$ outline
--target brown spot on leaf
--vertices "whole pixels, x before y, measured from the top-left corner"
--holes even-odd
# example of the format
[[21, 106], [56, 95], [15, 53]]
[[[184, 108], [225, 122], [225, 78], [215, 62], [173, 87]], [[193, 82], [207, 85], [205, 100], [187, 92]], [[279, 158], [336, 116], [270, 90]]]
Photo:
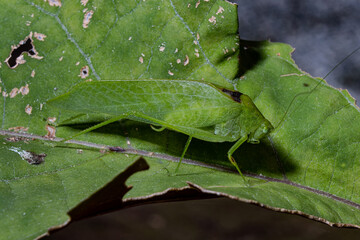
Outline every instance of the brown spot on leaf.
[[24, 87], [23, 85], [19, 90], [19, 94], [20, 92], [23, 96], [28, 94], [29, 92], [29, 86], [27, 83]]
[[56, 117], [48, 117], [47, 122], [51, 124], [54, 124], [57, 119]]
[[13, 88], [9, 94], [10, 98], [14, 98], [19, 92], [19, 89], [17, 88]]
[[34, 165], [38, 165], [44, 162], [47, 155], [44, 153], [37, 154], [33, 152], [29, 151], [26, 151], [21, 149], [17, 147], [12, 147], [8, 149], [20, 155], [20, 157], [24, 160], [26, 160], [29, 164]]
[[33, 152], [28, 152], [28, 154], [26, 158], [25, 159], [29, 164], [33, 165], [37, 165], [41, 164], [45, 161], [45, 157], [48, 155], [44, 153], [37, 154]]
[[79, 76], [83, 79], [84, 79], [89, 76], [89, 67], [87, 66], [83, 66], [85, 67], [82, 67], [80, 71], [80, 75], [77, 76]]
[[28, 127], [18, 126], [16, 127], [12, 127], [8, 128], [8, 130], [16, 132], [27, 132], [29, 128]]
[[32, 111], [32, 107], [28, 104], [25, 108], [25, 112], [29, 115], [31, 115]]
[[84, 27], [82, 28], [88, 28], [88, 26], [92, 17], [94, 13], [94, 12], [95, 11], [92, 10], [88, 11], [85, 13], [82, 26]]
[[16, 64], [22, 64], [26, 63], [26, 60], [25, 60], [23, 55], [20, 56], [20, 57], [16, 59]]
[[62, 0], [44, 0], [45, 2], [48, 1], [49, 5], [52, 6], [61, 7], [62, 6], [61, 1]]
[[196, 1], [195, 8], [197, 8], [200, 4], [200, 0], [197, 2]]
[[88, 2], [88, 0], [81, 0], [81, 4], [84, 6], [86, 6]]
[[20, 142], [20, 141], [25, 143], [28, 144], [31, 139], [24, 137], [9, 137], [5, 139], [6, 141], [11, 142]]
[[56, 128], [52, 126], [48, 125], [46, 125], [45, 128], [47, 132], [47, 134], [45, 136], [46, 138], [53, 139], [56, 137]]
[[24, 58], [25, 53], [32, 58], [38, 59], [42, 59], [43, 57], [38, 55], [38, 53], [35, 49], [32, 39], [32, 32], [30, 32], [29, 36], [28, 36], [23, 40], [21, 40], [17, 46], [11, 46], [11, 51], [9, 56], [5, 61], [10, 68], [12, 69], [16, 68], [19, 64], [23, 64], [26, 62]]
[[34, 32], [34, 37], [40, 41], [44, 41], [47, 36], [45, 34]]
[[209, 22], [215, 25], [216, 23], [216, 18], [217, 17], [213, 16], [207, 20], [209, 21]]
[[217, 10], [216, 15], [219, 15], [217, 14], [223, 13], [224, 9], [223, 7], [219, 6], [219, 9]]
[[189, 63], [189, 58], [187, 54], [184, 61], [184, 66], [188, 65]]

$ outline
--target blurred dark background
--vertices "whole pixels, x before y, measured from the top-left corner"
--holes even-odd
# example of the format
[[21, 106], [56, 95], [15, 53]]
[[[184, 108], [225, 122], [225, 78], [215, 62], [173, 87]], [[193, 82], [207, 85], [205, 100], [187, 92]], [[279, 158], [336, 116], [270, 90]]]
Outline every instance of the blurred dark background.
[[[270, 40], [274, 42], [281, 42], [288, 43], [296, 49], [293, 55], [295, 61], [300, 68], [315, 77], [323, 77], [328, 73], [343, 59], [360, 46], [360, 0], [295, 0], [291, 1], [281, 0], [260, 0], [252, 1], [238, 0], [230, 2], [236, 2], [238, 5], [240, 38], [248, 40]], [[326, 79], [329, 84], [339, 88], [348, 89], [354, 98], [359, 100], [360, 94], [360, 83], [359, 79], [360, 73], [360, 51], [358, 51], [337, 68]]]
[[[73, 223], [61, 231], [57, 232], [46, 239], [186, 239], [244, 239], [248, 240], [273, 239], [360, 239], [360, 230], [355, 229], [335, 228], [298, 216], [275, 212], [255, 206], [227, 199], [211, 199], [190, 201], [143, 205]], [[240, 38], [248, 40], [268, 40], [288, 43], [297, 49], [293, 55], [296, 62], [301, 69], [316, 77], [323, 77], [344, 58], [360, 46], [360, 0], [354, 0], [259, 0], [253, 1], [237, 0], [239, 12]], [[338, 88], [346, 88], [357, 100], [360, 96], [360, 82], [358, 78], [360, 74], [360, 50], [330, 74], [326, 79], [330, 84]]]

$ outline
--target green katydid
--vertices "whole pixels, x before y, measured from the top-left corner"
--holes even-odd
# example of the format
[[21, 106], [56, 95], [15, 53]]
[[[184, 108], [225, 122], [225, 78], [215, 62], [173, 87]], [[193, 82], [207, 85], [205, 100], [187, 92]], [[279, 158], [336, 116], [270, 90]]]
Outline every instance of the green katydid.
[[[68, 92], [48, 101], [48, 105], [63, 109], [74, 111], [78, 113], [96, 113], [107, 114], [114, 117], [106, 121], [85, 130], [71, 137], [72, 138], [118, 120], [127, 118], [149, 123], [183, 133], [189, 136], [181, 157], [183, 158], [192, 138], [195, 138], [211, 142], [236, 142], [228, 151], [228, 158], [242, 176], [240, 169], [232, 156], [235, 151], [246, 141], [250, 143], [257, 143], [273, 129], [272, 125], [259, 111], [248, 96], [239, 92], [217, 87], [212, 84], [199, 81], [181, 80], [119, 80], [117, 81], [97, 81], [80, 83]], [[181, 165], [181, 159], [176, 169]]]

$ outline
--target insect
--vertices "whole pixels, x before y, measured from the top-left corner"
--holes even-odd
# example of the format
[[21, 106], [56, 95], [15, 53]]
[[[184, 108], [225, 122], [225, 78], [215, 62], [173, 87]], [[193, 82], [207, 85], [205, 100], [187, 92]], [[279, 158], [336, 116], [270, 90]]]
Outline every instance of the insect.
[[219, 87], [212, 84], [199, 81], [187, 80], [120, 80], [116, 81], [108, 81], [86, 82], [76, 85], [73, 89], [66, 93], [48, 101], [48, 105], [62, 109], [70, 110], [80, 113], [99, 113], [111, 115], [113, 118], [85, 130], [73, 136], [72, 138], [113, 122], [123, 119], [130, 119], [152, 124], [161, 127], [160, 130], [167, 128], [188, 135], [188, 139], [175, 172], [177, 171], [188, 148], [192, 138], [213, 142], [236, 142], [227, 152], [227, 157], [244, 179], [240, 169], [232, 155], [245, 141], [256, 144], [274, 128], [271, 124], [260, 112], [248, 96], [239, 92]]

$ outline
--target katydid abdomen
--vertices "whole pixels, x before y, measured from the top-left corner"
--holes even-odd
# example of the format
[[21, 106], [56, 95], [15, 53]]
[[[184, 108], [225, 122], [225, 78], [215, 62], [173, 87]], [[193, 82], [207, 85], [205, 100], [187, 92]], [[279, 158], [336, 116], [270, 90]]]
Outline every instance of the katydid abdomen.
[[118, 120], [125, 118], [147, 122], [189, 135], [189, 139], [184, 151], [183, 156], [192, 137], [213, 142], [237, 141], [228, 153], [228, 158], [236, 167], [240, 171], [231, 155], [245, 141], [257, 143], [273, 128], [271, 124], [259, 111], [248, 96], [235, 91], [219, 88], [206, 82], [183, 80], [119, 80], [117, 81], [98, 81], [81, 83], [68, 92], [48, 101], [47, 105], [84, 114], [99, 113], [113, 116], [113, 118], [82, 132], [84, 133]]

